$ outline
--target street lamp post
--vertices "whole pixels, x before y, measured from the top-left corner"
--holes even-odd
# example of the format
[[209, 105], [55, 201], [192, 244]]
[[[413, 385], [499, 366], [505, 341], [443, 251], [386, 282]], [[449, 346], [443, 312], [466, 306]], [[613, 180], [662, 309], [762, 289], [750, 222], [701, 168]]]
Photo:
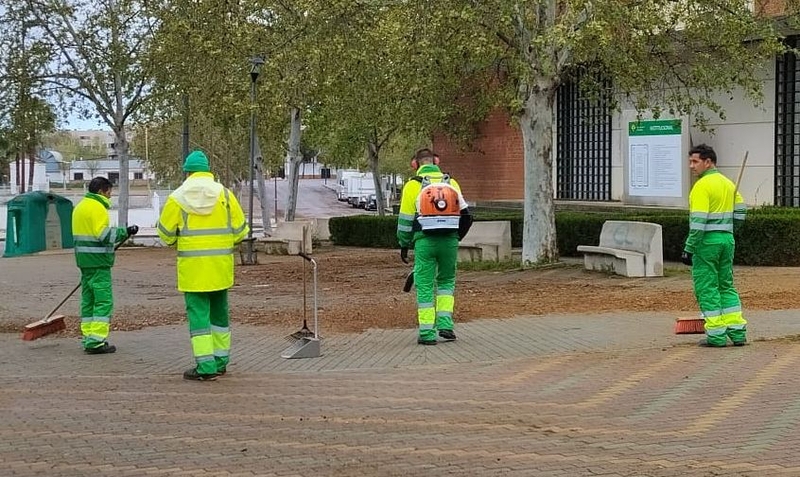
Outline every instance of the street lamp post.
[[250, 75], [251, 81], [251, 85], [250, 98], [251, 102], [249, 162], [249, 215], [248, 220], [249, 230], [247, 240], [246, 252], [243, 262], [246, 265], [253, 265], [257, 264], [257, 259], [255, 251], [253, 233], [254, 185], [254, 181], [256, 133], [256, 87], [257, 79], [260, 73], [260, 68], [264, 64], [264, 60], [260, 56], [255, 56], [250, 59], [251, 65]]

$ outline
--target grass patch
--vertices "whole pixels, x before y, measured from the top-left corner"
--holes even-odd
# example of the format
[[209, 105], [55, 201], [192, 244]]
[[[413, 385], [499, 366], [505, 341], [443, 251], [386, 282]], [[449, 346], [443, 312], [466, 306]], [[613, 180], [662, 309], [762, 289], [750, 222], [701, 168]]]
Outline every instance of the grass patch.
[[458, 270], [469, 271], [498, 271], [521, 270], [521, 263], [517, 260], [509, 260], [505, 261], [498, 261], [500, 262], [488, 261], [462, 262], [458, 263]]
[[691, 268], [687, 267], [664, 267], [663, 274], [664, 272], [664, 277], [682, 276], [691, 274]]

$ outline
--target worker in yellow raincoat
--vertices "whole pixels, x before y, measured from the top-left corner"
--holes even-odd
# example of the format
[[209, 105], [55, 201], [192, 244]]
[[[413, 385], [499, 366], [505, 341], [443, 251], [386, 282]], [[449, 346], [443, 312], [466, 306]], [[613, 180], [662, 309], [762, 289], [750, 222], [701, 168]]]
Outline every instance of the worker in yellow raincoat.
[[194, 151], [186, 157], [183, 167], [188, 176], [181, 186], [172, 193], [165, 204], [157, 225], [159, 237], [168, 245], [177, 247], [177, 287], [184, 295], [193, 352], [196, 365], [183, 373], [184, 378], [190, 380], [210, 380], [226, 373], [230, 358], [231, 339], [227, 290], [234, 284], [234, 246], [243, 240], [249, 231], [241, 206], [231, 191], [215, 181], [205, 154], [200, 151]]

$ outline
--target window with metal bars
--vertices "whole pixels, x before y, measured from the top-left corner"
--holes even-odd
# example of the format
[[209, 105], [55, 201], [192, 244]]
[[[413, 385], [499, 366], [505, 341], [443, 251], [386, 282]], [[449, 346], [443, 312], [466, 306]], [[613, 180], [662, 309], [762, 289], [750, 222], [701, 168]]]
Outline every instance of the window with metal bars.
[[[591, 98], [582, 92], [580, 86], [580, 75], [573, 81], [562, 84], [557, 94], [556, 124], [557, 128], [556, 143], [556, 195], [556, 199], [595, 201], [611, 201], [611, 156], [612, 152], [611, 131], [612, 110], [609, 102], [601, 98]], [[601, 82], [605, 90], [610, 90], [610, 81]]]
[[[792, 52], [777, 57], [776, 65], [775, 100], [775, 136], [774, 199], [775, 205], [794, 207], [800, 207], [800, 63]], [[797, 36], [787, 38], [786, 43], [790, 48], [797, 48], [800, 43]]]

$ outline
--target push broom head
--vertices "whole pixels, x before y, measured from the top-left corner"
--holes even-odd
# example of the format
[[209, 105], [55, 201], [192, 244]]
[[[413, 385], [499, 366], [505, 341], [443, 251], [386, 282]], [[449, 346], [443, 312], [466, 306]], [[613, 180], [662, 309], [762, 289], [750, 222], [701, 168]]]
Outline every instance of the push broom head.
[[674, 330], [675, 334], [705, 334], [704, 324], [705, 320], [702, 318], [692, 318], [684, 317], [682, 318], [677, 318], [676, 321]]
[[287, 341], [298, 341], [304, 338], [309, 338], [314, 337], [314, 333], [307, 327], [307, 323], [305, 318], [303, 322], [303, 327], [298, 331], [293, 333], [286, 337]]
[[27, 341], [31, 341], [50, 334], [66, 329], [66, 326], [63, 315], [56, 315], [26, 325], [22, 335], [22, 340]]

